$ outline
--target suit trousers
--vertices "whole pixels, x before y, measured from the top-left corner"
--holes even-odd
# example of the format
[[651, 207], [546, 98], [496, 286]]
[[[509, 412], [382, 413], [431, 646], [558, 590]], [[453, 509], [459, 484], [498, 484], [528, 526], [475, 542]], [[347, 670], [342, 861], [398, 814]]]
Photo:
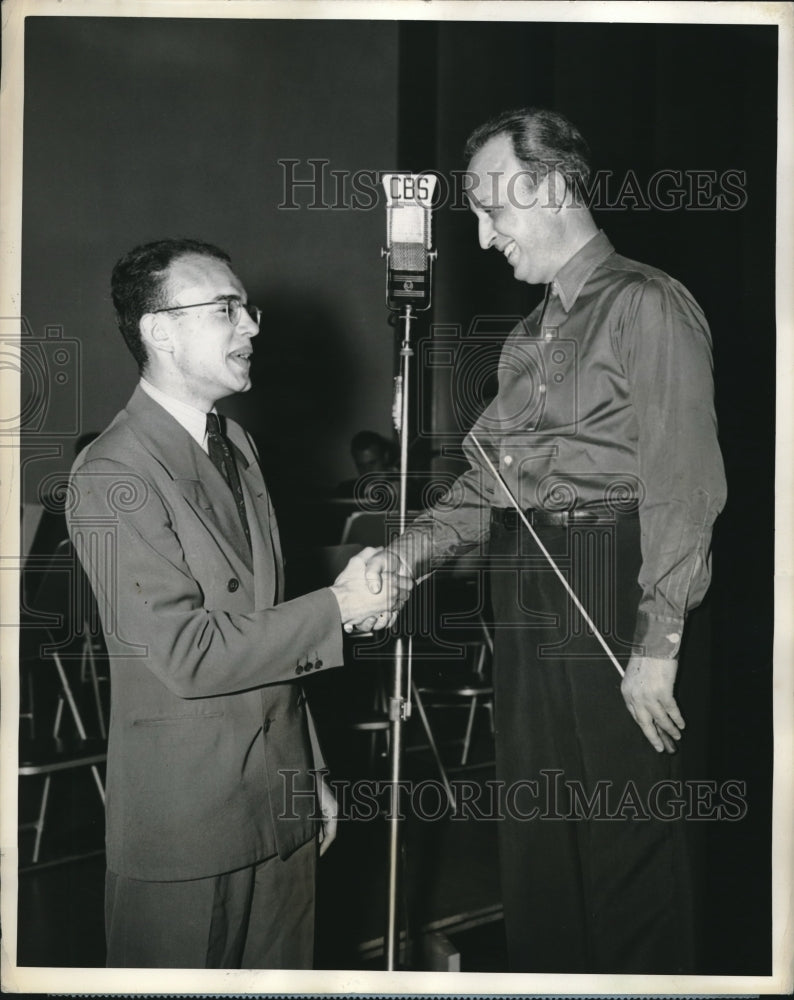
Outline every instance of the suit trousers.
[[[511, 971], [594, 973], [682, 973], [694, 970], [694, 910], [691, 851], [684, 819], [671, 819], [670, 797], [680, 786], [681, 756], [656, 753], [627, 711], [620, 690], [621, 678], [524, 526], [508, 527], [494, 521], [490, 541], [492, 596], [496, 625], [494, 669], [497, 777], [505, 790], [504, 818], [499, 825], [500, 864], [509, 959]], [[618, 516], [593, 525], [540, 525], [534, 528], [623, 666], [629, 658], [639, 598], [640, 534], [637, 516]]]
[[264, 968], [305, 969], [313, 966], [315, 881], [317, 843], [315, 838], [282, 860], [278, 855], [236, 871], [202, 879], [168, 882], [135, 880], [107, 871], [105, 909], [108, 967], [165, 968]]

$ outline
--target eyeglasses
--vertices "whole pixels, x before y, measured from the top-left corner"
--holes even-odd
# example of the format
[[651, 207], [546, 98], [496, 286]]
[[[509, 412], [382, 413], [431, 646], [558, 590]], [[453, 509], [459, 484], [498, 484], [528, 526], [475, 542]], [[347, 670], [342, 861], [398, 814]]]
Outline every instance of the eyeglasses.
[[244, 303], [238, 298], [228, 298], [213, 301], [159, 309], [150, 311], [154, 313], [166, 313], [207, 306], [222, 306], [225, 310], [229, 321], [232, 326], [238, 325], [243, 309], [259, 328], [261, 317], [261, 309], [249, 303]]

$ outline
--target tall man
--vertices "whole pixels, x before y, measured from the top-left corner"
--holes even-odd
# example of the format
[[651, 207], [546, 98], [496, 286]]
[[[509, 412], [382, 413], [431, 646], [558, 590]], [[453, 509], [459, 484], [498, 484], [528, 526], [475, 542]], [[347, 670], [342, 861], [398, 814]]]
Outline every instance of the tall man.
[[[135, 248], [116, 264], [111, 288], [121, 330], [142, 377], [126, 408], [74, 463], [69, 532], [97, 595], [111, 666], [111, 715], [108, 753], [106, 924], [109, 966], [303, 968], [312, 965], [316, 829], [312, 770], [323, 766], [300, 681], [312, 671], [342, 665], [342, 625], [386, 610], [395, 598], [390, 587], [377, 599], [365, 588], [362, 559], [354, 559], [331, 587], [283, 603], [283, 570], [275, 518], [252, 442], [239, 426], [216, 415], [216, 400], [249, 389], [252, 344], [261, 320], [223, 250], [193, 240], [164, 240]], [[332, 799], [323, 787], [326, 847], [333, 833]]]
[[[498, 391], [464, 443], [471, 464], [439, 506], [422, 514], [387, 552], [373, 556], [368, 567], [373, 590], [384, 567], [415, 577], [476, 544], [488, 542], [496, 624], [495, 677], [497, 777], [504, 783], [506, 817], [500, 824], [500, 858], [510, 963], [513, 970], [668, 973], [693, 969], [693, 906], [690, 862], [682, 823], [669, 822], [680, 759], [673, 755], [685, 725], [674, 690], [686, 614], [702, 600], [710, 578], [709, 546], [712, 526], [726, 495], [714, 418], [710, 335], [704, 315], [688, 291], [666, 273], [618, 255], [576, 193], [589, 177], [589, 151], [580, 133], [560, 114], [524, 108], [503, 114], [474, 131], [467, 145], [471, 207], [478, 221], [480, 245], [503, 253], [517, 280], [547, 285], [544, 302], [508, 336], [501, 354]], [[623, 681], [586, 625], [473, 442], [476, 437], [626, 669]]]

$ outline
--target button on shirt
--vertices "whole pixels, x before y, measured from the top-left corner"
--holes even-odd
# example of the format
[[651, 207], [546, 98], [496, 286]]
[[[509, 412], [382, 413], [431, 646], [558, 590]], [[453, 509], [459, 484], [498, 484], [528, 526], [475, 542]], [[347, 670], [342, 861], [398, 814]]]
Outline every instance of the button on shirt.
[[[634, 637], [648, 656], [676, 657], [687, 611], [701, 602], [710, 581], [709, 547], [713, 523], [725, 500], [725, 482], [714, 413], [710, 330], [699, 306], [683, 286], [660, 270], [619, 256], [603, 233], [596, 234], [556, 275], [543, 303], [509, 334], [500, 356], [498, 393], [472, 428], [522, 507], [555, 510], [586, 506], [639, 511], [643, 559], [639, 582], [643, 592]], [[434, 509], [420, 516], [393, 546], [418, 575], [488, 538], [491, 509], [511, 506], [504, 492], [487, 469], [469, 437], [463, 446], [471, 465]]]

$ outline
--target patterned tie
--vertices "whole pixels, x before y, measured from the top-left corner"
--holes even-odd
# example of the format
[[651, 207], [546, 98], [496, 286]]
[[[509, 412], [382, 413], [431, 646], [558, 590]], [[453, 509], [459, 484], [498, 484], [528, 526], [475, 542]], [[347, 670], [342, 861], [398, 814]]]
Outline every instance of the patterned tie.
[[251, 551], [251, 540], [243, 493], [238, 471], [230, 443], [222, 431], [219, 416], [215, 413], [208, 413], [206, 426], [209, 457], [219, 471], [223, 475], [233, 494], [242, 526], [249, 546]]

